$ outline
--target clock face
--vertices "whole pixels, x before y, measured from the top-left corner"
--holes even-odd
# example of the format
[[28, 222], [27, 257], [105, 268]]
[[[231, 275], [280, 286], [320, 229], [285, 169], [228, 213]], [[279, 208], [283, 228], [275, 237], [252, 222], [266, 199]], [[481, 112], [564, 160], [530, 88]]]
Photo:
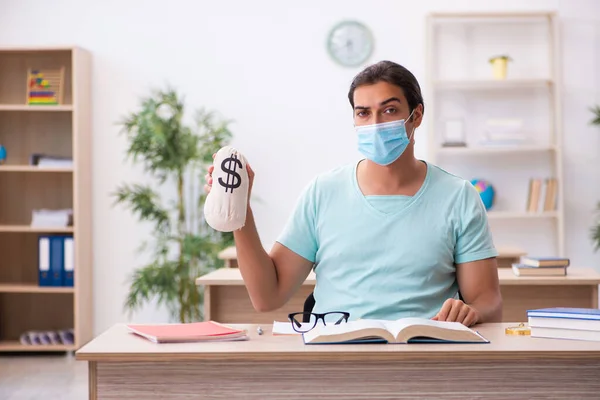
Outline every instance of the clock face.
[[329, 53], [334, 60], [340, 64], [346, 66], [357, 66], [365, 62], [370, 56], [373, 50], [373, 38], [368, 28], [359, 22], [353, 21], [344, 21], [333, 28], [328, 36], [327, 45]]

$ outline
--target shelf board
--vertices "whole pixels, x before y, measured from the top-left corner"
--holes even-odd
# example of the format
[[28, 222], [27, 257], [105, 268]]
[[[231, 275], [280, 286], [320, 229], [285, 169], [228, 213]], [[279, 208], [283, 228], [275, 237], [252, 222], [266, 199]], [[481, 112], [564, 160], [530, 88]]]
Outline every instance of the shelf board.
[[51, 287], [39, 286], [36, 284], [28, 284], [24, 283], [14, 284], [9, 284], [5, 283], [0, 285], [0, 293], [74, 293], [74, 287]]
[[0, 172], [40, 172], [45, 173], [52, 172], [50, 173], [61, 172], [68, 173], [73, 172], [73, 167], [41, 167], [30, 165], [0, 165]]
[[4, 340], [0, 342], [0, 352], [20, 352], [25, 351], [29, 352], [48, 351], [70, 351], [75, 350], [75, 345], [22, 345], [19, 341], [15, 340]]
[[439, 147], [437, 151], [440, 154], [476, 155], [482, 154], [486, 155], [491, 154], [524, 153], [535, 153], [555, 151], [557, 147], [551, 146], [529, 146], [525, 145], [521, 146], [510, 146], [489, 146], [467, 147]]
[[448, 90], [502, 90], [526, 88], [539, 88], [548, 86], [552, 84], [552, 80], [548, 79], [507, 79], [505, 80], [448, 80], [436, 81], [434, 85], [437, 89]]
[[527, 254], [527, 252], [523, 249], [512, 246], [497, 246], [497, 250], [499, 254], [497, 258], [518, 258], [522, 256]]
[[553, 218], [558, 218], [558, 213], [554, 211], [552, 212], [523, 212], [501, 211], [491, 211], [487, 213], [488, 219], [530, 219]]
[[29, 232], [52, 233], [65, 233], [74, 232], [74, 227], [34, 227], [27, 225], [0, 225], [0, 232]]
[[8, 104], [0, 104], [0, 111], [37, 111], [60, 112], [68, 112], [73, 110], [73, 105], [30, 105]]
[[429, 14], [433, 18], [464, 19], [508, 19], [513, 18], [517, 19], [524, 18], [549, 18], [557, 15], [556, 11], [525, 11], [503, 12], [462, 12], [433, 12]]

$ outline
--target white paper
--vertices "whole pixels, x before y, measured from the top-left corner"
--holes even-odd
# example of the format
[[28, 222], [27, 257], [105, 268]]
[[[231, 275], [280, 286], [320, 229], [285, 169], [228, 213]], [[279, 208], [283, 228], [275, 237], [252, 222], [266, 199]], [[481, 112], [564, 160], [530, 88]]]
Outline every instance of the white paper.
[[412, 325], [422, 325], [462, 331], [470, 331], [472, 330], [461, 323], [457, 322], [439, 321], [422, 318], [412, 318], [408, 317], [410, 318], [405, 318], [394, 321], [387, 321], [385, 324], [387, 329], [396, 337], [402, 329]]
[[[284, 322], [274, 321], [272, 331], [273, 334], [288, 335], [300, 335], [301, 333], [296, 332], [293, 327], [291, 322]], [[301, 323], [302, 331], [312, 328], [313, 323]], [[322, 322], [318, 321], [317, 326], [322, 326]]]

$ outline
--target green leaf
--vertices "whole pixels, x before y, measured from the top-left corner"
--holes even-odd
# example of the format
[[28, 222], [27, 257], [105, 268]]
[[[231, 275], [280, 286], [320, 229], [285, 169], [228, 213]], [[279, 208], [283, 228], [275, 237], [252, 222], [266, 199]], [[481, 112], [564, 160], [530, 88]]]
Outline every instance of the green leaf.
[[129, 290], [125, 304], [126, 308], [132, 311], [139, 309], [144, 303], [157, 298], [159, 304], [171, 302], [177, 298], [176, 264], [172, 262], [161, 263], [163, 264], [152, 263], [135, 271], [130, 279], [131, 284]]
[[594, 251], [599, 251], [600, 249], [600, 203], [599, 201], [596, 207], [596, 210], [598, 214], [598, 218], [596, 220], [595, 226], [592, 227], [590, 232], [592, 241], [594, 245]]
[[600, 125], [600, 106], [596, 105], [598, 106], [592, 107], [591, 106], [590, 111], [595, 114], [595, 118], [589, 122], [593, 125]]
[[153, 221], [157, 230], [162, 231], [168, 231], [170, 226], [169, 217], [169, 213], [161, 207], [159, 195], [149, 187], [139, 184], [128, 185], [123, 183], [113, 194], [116, 199], [114, 204], [126, 204], [141, 221]]
[[[197, 158], [199, 137], [191, 132], [190, 128], [183, 125], [182, 120], [184, 109], [183, 103], [173, 89], [168, 88], [161, 91], [154, 91], [151, 97], [142, 99], [140, 110], [136, 113], [132, 113], [118, 123], [122, 126], [122, 133], [126, 134], [129, 144], [127, 151], [128, 158], [135, 162], [141, 161], [144, 165], [145, 169], [158, 177], [162, 182], [172, 173], [183, 169], [188, 162]], [[168, 111], [165, 116], [164, 110]]]
[[215, 242], [211, 238], [190, 233], [186, 233], [183, 238], [182, 243], [182, 248], [181, 250], [185, 257], [187, 261], [194, 259], [203, 259], [204, 255], [216, 252], [219, 248], [219, 243]]
[[211, 156], [221, 148], [228, 144], [232, 137], [232, 133], [227, 126], [233, 121], [228, 120], [216, 121], [216, 117], [214, 112], [210, 112], [200, 108], [195, 115], [196, 130], [198, 131], [200, 143], [201, 143], [199, 151], [200, 158], [205, 165], [211, 165], [213, 160]]
[[596, 251], [600, 250], [600, 222], [599, 224], [592, 228], [591, 234], [593, 243], [594, 243], [594, 251]]

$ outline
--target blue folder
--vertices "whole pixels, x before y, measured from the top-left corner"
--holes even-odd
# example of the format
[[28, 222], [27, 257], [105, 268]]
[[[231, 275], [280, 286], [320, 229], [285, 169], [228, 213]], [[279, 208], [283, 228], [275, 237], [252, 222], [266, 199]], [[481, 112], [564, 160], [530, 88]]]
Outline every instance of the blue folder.
[[53, 235], [41, 235], [38, 239], [38, 258], [39, 286], [73, 286], [74, 266], [73, 240], [72, 236]]

